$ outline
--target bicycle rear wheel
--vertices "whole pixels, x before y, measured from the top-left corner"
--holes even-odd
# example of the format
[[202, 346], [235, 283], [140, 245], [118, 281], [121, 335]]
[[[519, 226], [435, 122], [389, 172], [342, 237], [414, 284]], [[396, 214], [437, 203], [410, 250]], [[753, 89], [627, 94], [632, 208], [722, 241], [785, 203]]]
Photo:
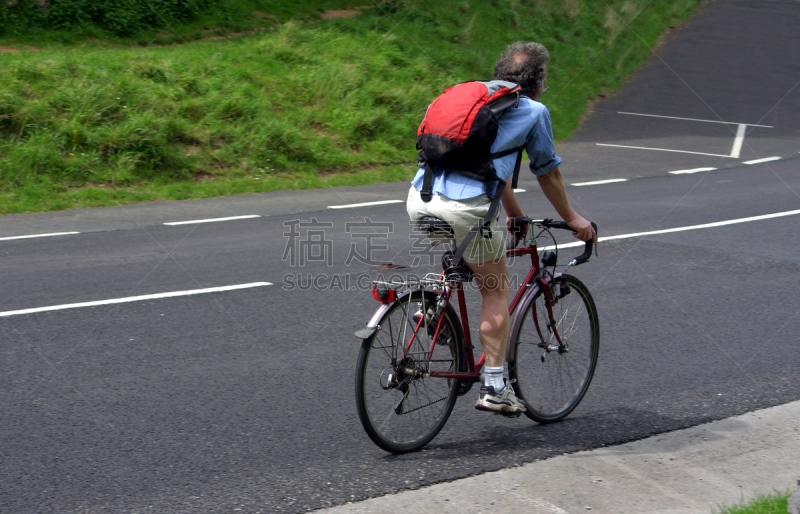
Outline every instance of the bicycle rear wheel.
[[517, 381], [512, 384], [516, 395], [524, 400], [528, 407], [525, 415], [540, 423], [550, 423], [562, 420], [573, 411], [583, 398], [591, 382], [598, 358], [599, 344], [599, 325], [596, 307], [587, 287], [577, 278], [567, 275], [563, 275], [554, 279], [557, 303], [552, 306], [554, 327], [550, 327], [550, 319], [545, 303], [544, 291], [540, 290], [527, 302], [520, 306], [523, 314], [516, 323], [511, 340], [514, 345], [513, 361], [509, 362], [509, 377]]
[[412, 319], [415, 313], [425, 313], [436, 305], [437, 295], [432, 292], [414, 291], [397, 300], [381, 318], [374, 333], [363, 340], [356, 372], [356, 403], [360, 419], [367, 434], [380, 447], [392, 453], [404, 453], [418, 450], [432, 440], [443, 427], [454, 407], [458, 394], [460, 380], [431, 377], [427, 374], [431, 371], [458, 371], [463, 369], [463, 345], [459, 320], [449, 304], [443, 312], [442, 328], [432, 355], [430, 351], [434, 329], [427, 330], [424, 321], [415, 337], [414, 333], [417, 323]]

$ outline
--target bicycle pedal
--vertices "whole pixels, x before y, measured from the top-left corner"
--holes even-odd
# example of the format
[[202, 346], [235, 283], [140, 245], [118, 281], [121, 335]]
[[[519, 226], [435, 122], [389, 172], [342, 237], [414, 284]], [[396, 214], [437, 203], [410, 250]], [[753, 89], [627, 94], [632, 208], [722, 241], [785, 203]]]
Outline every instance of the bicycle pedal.
[[[458, 396], [462, 396], [469, 392], [474, 384], [479, 381], [475, 381], [467, 379], [460, 380], [460, 383], [458, 392]], [[480, 383], [483, 383], [483, 380], [481, 378]]]

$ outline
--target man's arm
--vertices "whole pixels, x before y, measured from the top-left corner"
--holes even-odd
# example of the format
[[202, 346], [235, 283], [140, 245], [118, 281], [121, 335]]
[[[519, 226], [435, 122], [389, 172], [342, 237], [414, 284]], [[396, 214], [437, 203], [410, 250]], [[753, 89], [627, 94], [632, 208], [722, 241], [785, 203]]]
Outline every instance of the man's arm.
[[[510, 183], [507, 183], [501, 194], [501, 201], [507, 216], [506, 222], [508, 231], [511, 233], [510, 218], [518, 216], [525, 216], [517, 200]], [[527, 233], [527, 225], [518, 227], [520, 237], [524, 237]]]
[[541, 188], [547, 198], [562, 218], [574, 231], [574, 235], [580, 240], [587, 241], [596, 237], [596, 235], [589, 221], [578, 215], [570, 205], [567, 196], [562, 176], [559, 167], [555, 167], [549, 172], [542, 176], [537, 176], [538, 181]]
[[525, 215], [521, 208], [510, 184], [510, 183], [505, 186], [501, 195], [501, 202], [508, 217], [523, 216]]

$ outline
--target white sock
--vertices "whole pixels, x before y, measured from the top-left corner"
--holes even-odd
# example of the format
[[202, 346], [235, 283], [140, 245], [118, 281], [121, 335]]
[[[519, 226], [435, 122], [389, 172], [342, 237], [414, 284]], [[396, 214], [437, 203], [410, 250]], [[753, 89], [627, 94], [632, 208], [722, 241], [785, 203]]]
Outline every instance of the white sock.
[[492, 386], [496, 393], [500, 391], [504, 388], [505, 384], [503, 378], [504, 366], [496, 367], [492, 367], [486, 366], [484, 369], [484, 386]]

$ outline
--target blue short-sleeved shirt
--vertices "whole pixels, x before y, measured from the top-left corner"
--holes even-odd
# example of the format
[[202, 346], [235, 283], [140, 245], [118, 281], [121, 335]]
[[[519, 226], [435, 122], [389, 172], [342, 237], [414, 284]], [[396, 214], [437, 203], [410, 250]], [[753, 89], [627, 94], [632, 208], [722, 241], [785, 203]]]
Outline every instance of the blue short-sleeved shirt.
[[[537, 176], [544, 175], [562, 163], [562, 159], [556, 155], [549, 112], [543, 104], [526, 97], [521, 97], [518, 106], [510, 108], [500, 118], [497, 137], [491, 148], [492, 153], [525, 145], [530, 162], [530, 171]], [[485, 183], [454, 172], [433, 167], [433, 194], [440, 194], [454, 200], [473, 198], [485, 193], [493, 194], [497, 185], [496, 181]], [[513, 153], [493, 161], [498, 177], [508, 181], [513, 173], [517, 155]], [[420, 168], [411, 183], [418, 190], [422, 189], [424, 169]]]

